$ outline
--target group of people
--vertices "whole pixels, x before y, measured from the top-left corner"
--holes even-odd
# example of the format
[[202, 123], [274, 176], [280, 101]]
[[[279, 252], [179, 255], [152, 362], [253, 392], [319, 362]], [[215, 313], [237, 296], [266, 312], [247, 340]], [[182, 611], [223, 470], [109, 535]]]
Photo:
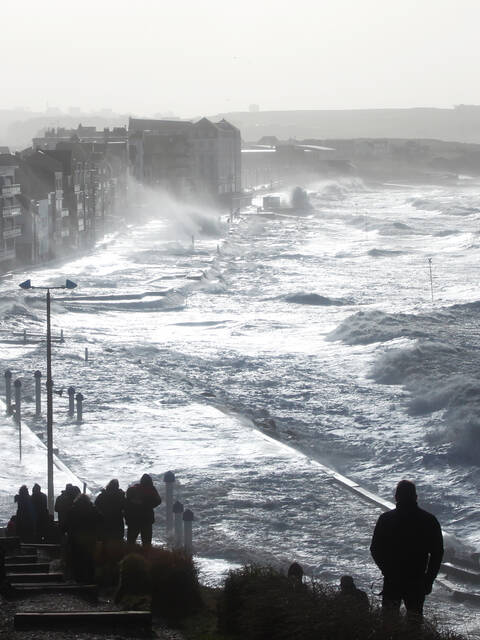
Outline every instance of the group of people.
[[[381, 514], [376, 524], [370, 547], [372, 557], [383, 575], [382, 606], [386, 612], [398, 614], [402, 600], [411, 619], [422, 619], [425, 598], [430, 592], [441, 565], [444, 550], [441, 527], [436, 517], [418, 507], [416, 488], [413, 482], [403, 480], [398, 483], [395, 494], [396, 508]], [[74, 576], [78, 581], [89, 581], [93, 579], [94, 566], [93, 561], [96, 542], [123, 541], [126, 523], [127, 529], [127, 543], [134, 544], [140, 534], [142, 545], [151, 545], [155, 508], [162, 502], [149, 474], [144, 474], [138, 483], [130, 486], [125, 493], [119, 486], [118, 480], [111, 480], [92, 503], [88, 495], [82, 494], [79, 488], [68, 483], [55, 502], [59, 531], [67, 537]], [[47, 500], [39, 485], [35, 483], [31, 495], [24, 484], [16, 497], [17, 512], [9, 524], [23, 542], [46, 540], [52, 523], [47, 507]], [[365, 604], [365, 594], [356, 588], [351, 576], [343, 576], [339, 591]], [[290, 566], [289, 577], [302, 581], [303, 571], [296, 562]]]
[[26, 543], [43, 542], [50, 536], [54, 526], [53, 521], [53, 517], [49, 514], [47, 506], [47, 497], [41, 490], [40, 485], [34, 484], [30, 495], [27, 485], [22, 485], [14, 499], [17, 506], [16, 514], [13, 515], [7, 525], [7, 535], [14, 535], [19, 537], [21, 541]]
[[[419, 507], [417, 503], [417, 496], [415, 484], [407, 480], [401, 480], [397, 485], [395, 495], [396, 507], [380, 515], [376, 524], [372, 538], [370, 549], [373, 558], [383, 575], [382, 608], [386, 616], [391, 619], [398, 616], [402, 600], [406, 608], [408, 620], [415, 624], [421, 622], [426, 594], [430, 594], [441, 565], [444, 551], [442, 530], [436, 517]], [[357, 588], [352, 577], [345, 574], [340, 581], [339, 597], [357, 610], [369, 611], [369, 601], [365, 592]], [[295, 561], [288, 570], [288, 577], [295, 584], [302, 584], [303, 576], [303, 568]]]
[[[58, 515], [58, 523], [55, 523], [60, 537], [65, 539], [66, 547], [66, 558], [74, 579], [80, 582], [92, 582], [94, 577], [94, 557], [97, 541], [107, 544], [112, 541], [123, 542], [126, 523], [127, 529], [127, 544], [134, 544], [140, 534], [142, 545], [150, 545], [152, 540], [152, 526], [154, 522], [154, 509], [161, 504], [161, 499], [150, 475], [144, 474], [138, 483], [130, 486], [125, 493], [119, 486], [118, 480], [112, 479], [93, 502], [87, 494], [83, 494], [77, 486], [68, 483], [55, 502], [54, 510]], [[47, 507], [47, 499], [39, 486], [35, 485], [30, 496], [27, 486], [23, 485], [15, 499], [17, 503], [17, 512], [10, 522], [15, 529], [8, 532], [17, 535], [22, 542], [52, 542], [48, 535], [49, 531], [45, 524], [51, 519]]]

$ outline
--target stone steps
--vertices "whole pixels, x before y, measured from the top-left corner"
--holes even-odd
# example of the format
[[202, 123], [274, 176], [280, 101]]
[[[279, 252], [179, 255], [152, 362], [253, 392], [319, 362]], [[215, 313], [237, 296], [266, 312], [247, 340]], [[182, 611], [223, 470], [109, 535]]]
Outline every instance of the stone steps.
[[24, 563], [15, 563], [5, 562], [5, 570], [11, 574], [16, 573], [49, 573], [50, 566], [48, 562]]
[[38, 561], [38, 557], [35, 553], [35, 555], [11, 555], [5, 557], [5, 561], [8, 566], [9, 563], [14, 564], [22, 564], [20, 563], [29, 564], [35, 563]]
[[17, 584], [22, 583], [40, 583], [63, 582], [64, 578], [63, 573], [59, 572], [51, 572], [29, 573], [24, 572], [22, 573], [7, 573], [6, 577], [12, 584], [15, 583]]
[[60, 582], [58, 583], [12, 583], [13, 595], [20, 597], [39, 594], [49, 593], [66, 594], [79, 595], [88, 598], [89, 600], [96, 601], [98, 596], [98, 590], [97, 585], [75, 584]]
[[16, 629], [38, 629], [42, 628], [55, 629], [66, 628], [73, 630], [91, 628], [96, 631], [101, 629], [109, 631], [113, 629], [138, 628], [151, 629], [152, 617], [151, 612], [147, 611], [97, 611], [41, 612], [33, 611], [15, 614], [14, 625]]

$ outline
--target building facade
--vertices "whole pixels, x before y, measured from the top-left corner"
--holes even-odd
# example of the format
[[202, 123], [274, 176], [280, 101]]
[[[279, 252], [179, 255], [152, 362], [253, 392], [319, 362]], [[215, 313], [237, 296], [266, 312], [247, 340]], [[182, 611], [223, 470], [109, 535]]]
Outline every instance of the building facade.
[[18, 165], [18, 161], [15, 156], [8, 154], [2, 154], [0, 157], [0, 268], [16, 259], [16, 245], [23, 232], [23, 228], [21, 223], [22, 215], [22, 207], [20, 199], [21, 191], [21, 187], [17, 179]]
[[241, 139], [239, 130], [225, 120], [215, 123], [205, 118], [196, 122], [173, 120], [152, 120], [131, 118], [129, 122], [129, 152], [132, 175], [139, 183], [153, 187], [159, 187], [180, 197], [196, 198], [218, 205], [232, 208], [235, 199], [241, 195]]

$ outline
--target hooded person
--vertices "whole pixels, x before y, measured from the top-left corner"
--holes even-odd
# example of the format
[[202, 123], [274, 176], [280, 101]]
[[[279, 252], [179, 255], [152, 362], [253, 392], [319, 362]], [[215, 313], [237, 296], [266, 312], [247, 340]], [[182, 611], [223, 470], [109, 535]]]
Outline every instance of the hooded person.
[[19, 490], [18, 495], [15, 496], [15, 501], [17, 504], [17, 510], [15, 523], [16, 525], [16, 533], [21, 542], [35, 542], [35, 517], [30, 494], [26, 485], [22, 485]]
[[398, 483], [395, 494], [396, 508], [380, 515], [375, 527], [370, 548], [373, 559], [383, 574], [382, 609], [398, 615], [402, 599], [407, 610], [407, 615], [413, 619], [422, 619], [425, 596], [431, 593], [433, 583], [439, 571], [444, 551], [441, 527], [436, 517], [417, 506], [416, 486], [408, 480], [403, 480]]
[[63, 533], [66, 517], [75, 499], [80, 492], [80, 490], [72, 484], [68, 483], [57, 498], [55, 502], [54, 510], [58, 515], [58, 521], [60, 529]]
[[161, 504], [161, 499], [154, 485], [150, 475], [144, 474], [141, 478], [139, 483], [128, 488], [126, 493], [125, 512], [125, 517], [128, 528], [127, 533], [127, 543], [134, 544], [140, 533], [142, 545], [147, 546], [151, 544], [152, 536], [152, 527], [154, 520], [154, 508]]
[[340, 583], [339, 598], [351, 609], [355, 609], [362, 612], [368, 612], [370, 608], [369, 600], [366, 592], [356, 587], [353, 577], [349, 575], [343, 575], [340, 579]]
[[47, 497], [41, 490], [40, 484], [35, 483], [32, 489], [31, 500], [33, 509], [36, 533], [36, 538], [39, 543], [46, 539], [49, 526], [49, 515], [47, 505]]
[[95, 505], [101, 513], [103, 517], [103, 537], [104, 541], [113, 540], [123, 540], [124, 536], [124, 522], [125, 494], [123, 490], [119, 488], [119, 483], [117, 479], [112, 479], [96, 498]]

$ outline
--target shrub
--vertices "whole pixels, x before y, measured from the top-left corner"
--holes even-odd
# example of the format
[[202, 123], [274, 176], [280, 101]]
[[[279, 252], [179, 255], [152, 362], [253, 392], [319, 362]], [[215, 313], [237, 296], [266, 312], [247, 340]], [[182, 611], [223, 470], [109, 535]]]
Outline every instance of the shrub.
[[[172, 551], [157, 547], [143, 547], [139, 545], [128, 545], [124, 543], [112, 542], [102, 546], [97, 556], [97, 575], [99, 583], [105, 586], [118, 586], [117, 597], [119, 604], [124, 594], [149, 595], [152, 611], [172, 622], [177, 623], [197, 610], [201, 604], [201, 595], [197, 570], [191, 557], [180, 551]], [[124, 602], [139, 602], [137, 607], [148, 602], [143, 598], [135, 598]]]
[[179, 551], [170, 551], [153, 547], [145, 552], [150, 568], [150, 574], [152, 589], [152, 611], [173, 622], [177, 622], [190, 615], [201, 606], [201, 596], [197, 570], [191, 556]]
[[461, 636], [448, 632], [440, 632], [432, 623], [426, 623], [421, 627], [410, 625], [402, 619], [386, 621], [378, 608], [371, 610], [359, 606], [358, 602], [340, 595], [337, 590], [313, 580], [310, 584], [297, 584], [281, 573], [269, 567], [247, 566], [229, 573], [218, 604], [218, 624], [220, 632], [240, 637], [244, 640], [347, 640], [461, 640]]

